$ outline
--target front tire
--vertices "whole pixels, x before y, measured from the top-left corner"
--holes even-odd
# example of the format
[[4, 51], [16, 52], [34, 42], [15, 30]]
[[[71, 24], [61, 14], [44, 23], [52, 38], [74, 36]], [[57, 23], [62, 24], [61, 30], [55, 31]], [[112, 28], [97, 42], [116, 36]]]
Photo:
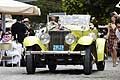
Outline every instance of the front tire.
[[[35, 68], [36, 70], [35, 65], [35, 60], [34, 62], [35, 58], [34, 60], [34, 55], [30, 54], [31, 55], [26, 55], [26, 66], [27, 74], [34, 74], [35, 72]], [[32, 51], [32, 47], [31, 47], [26, 50], [28, 51]]]
[[89, 48], [86, 48], [86, 55], [84, 57], [84, 66], [83, 64], [84, 68], [84, 72], [87, 76], [88, 75], [92, 73], [92, 61], [91, 50], [92, 52], [91, 47], [87, 47]]
[[32, 55], [26, 55], [26, 66], [27, 74], [34, 74], [35, 72], [36, 67], [35, 69], [34, 59], [34, 56]]

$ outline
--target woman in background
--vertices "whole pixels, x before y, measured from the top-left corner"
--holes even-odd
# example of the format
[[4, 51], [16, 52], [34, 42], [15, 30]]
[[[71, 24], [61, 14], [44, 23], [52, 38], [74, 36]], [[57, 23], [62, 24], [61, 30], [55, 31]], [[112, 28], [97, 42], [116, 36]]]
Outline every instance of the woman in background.
[[108, 26], [108, 35], [107, 33], [108, 39], [108, 49], [109, 53], [111, 53], [113, 65], [113, 67], [116, 67], [117, 63], [118, 65], [117, 60], [117, 55], [116, 46], [117, 38], [115, 32], [116, 32], [116, 28], [115, 21], [117, 17], [117, 13], [113, 12], [109, 15], [111, 15], [111, 21]]

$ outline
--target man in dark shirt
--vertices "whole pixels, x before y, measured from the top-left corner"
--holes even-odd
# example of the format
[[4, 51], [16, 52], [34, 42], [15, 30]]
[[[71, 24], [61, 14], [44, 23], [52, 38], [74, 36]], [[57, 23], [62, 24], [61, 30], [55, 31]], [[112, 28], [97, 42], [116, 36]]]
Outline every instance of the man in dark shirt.
[[27, 30], [26, 26], [22, 23], [21, 24], [21, 19], [17, 19], [16, 23], [13, 24], [11, 28], [11, 31], [14, 38], [14, 40], [18, 40], [19, 44], [20, 42], [21, 44], [26, 36], [26, 32]]

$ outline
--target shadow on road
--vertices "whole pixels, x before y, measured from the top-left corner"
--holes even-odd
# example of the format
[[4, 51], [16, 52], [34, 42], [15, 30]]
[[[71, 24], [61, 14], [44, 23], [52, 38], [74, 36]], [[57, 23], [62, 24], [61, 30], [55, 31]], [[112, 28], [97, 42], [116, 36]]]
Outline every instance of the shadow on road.
[[[40, 71], [34, 73], [36, 74], [66, 74], [75, 75], [84, 74], [84, 71], [81, 69], [68, 69], [66, 70], [57, 70], [53, 72], [51, 72], [48, 70]], [[97, 70], [93, 70], [92, 73], [98, 72], [97, 71]]]

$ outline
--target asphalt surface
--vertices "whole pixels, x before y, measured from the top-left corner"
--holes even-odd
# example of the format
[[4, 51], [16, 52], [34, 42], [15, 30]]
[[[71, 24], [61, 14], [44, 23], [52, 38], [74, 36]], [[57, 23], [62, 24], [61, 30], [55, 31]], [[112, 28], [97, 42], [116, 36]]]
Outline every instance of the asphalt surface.
[[49, 68], [43, 68], [37, 69], [35, 74], [32, 75], [28, 75], [26, 72], [26, 68], [24, 67], [0, 67], [0, 80], [120, 80], [120, 60], [118, 66], [116, 67], [112, 67], [112, 62], [110, 57], [108, 60], [106, 60], [105, 70], [103, 71], [97, 71], [96, 66], [97, 65], [93, 65], [93, 71], [91, 75], [86, 75], [83, 73], [82, 66], [78, 65], [76, 66], [72, 65], [66, 66], [58, 66], [56, 71], [54, 73], [50, 73], [48, 69]]

